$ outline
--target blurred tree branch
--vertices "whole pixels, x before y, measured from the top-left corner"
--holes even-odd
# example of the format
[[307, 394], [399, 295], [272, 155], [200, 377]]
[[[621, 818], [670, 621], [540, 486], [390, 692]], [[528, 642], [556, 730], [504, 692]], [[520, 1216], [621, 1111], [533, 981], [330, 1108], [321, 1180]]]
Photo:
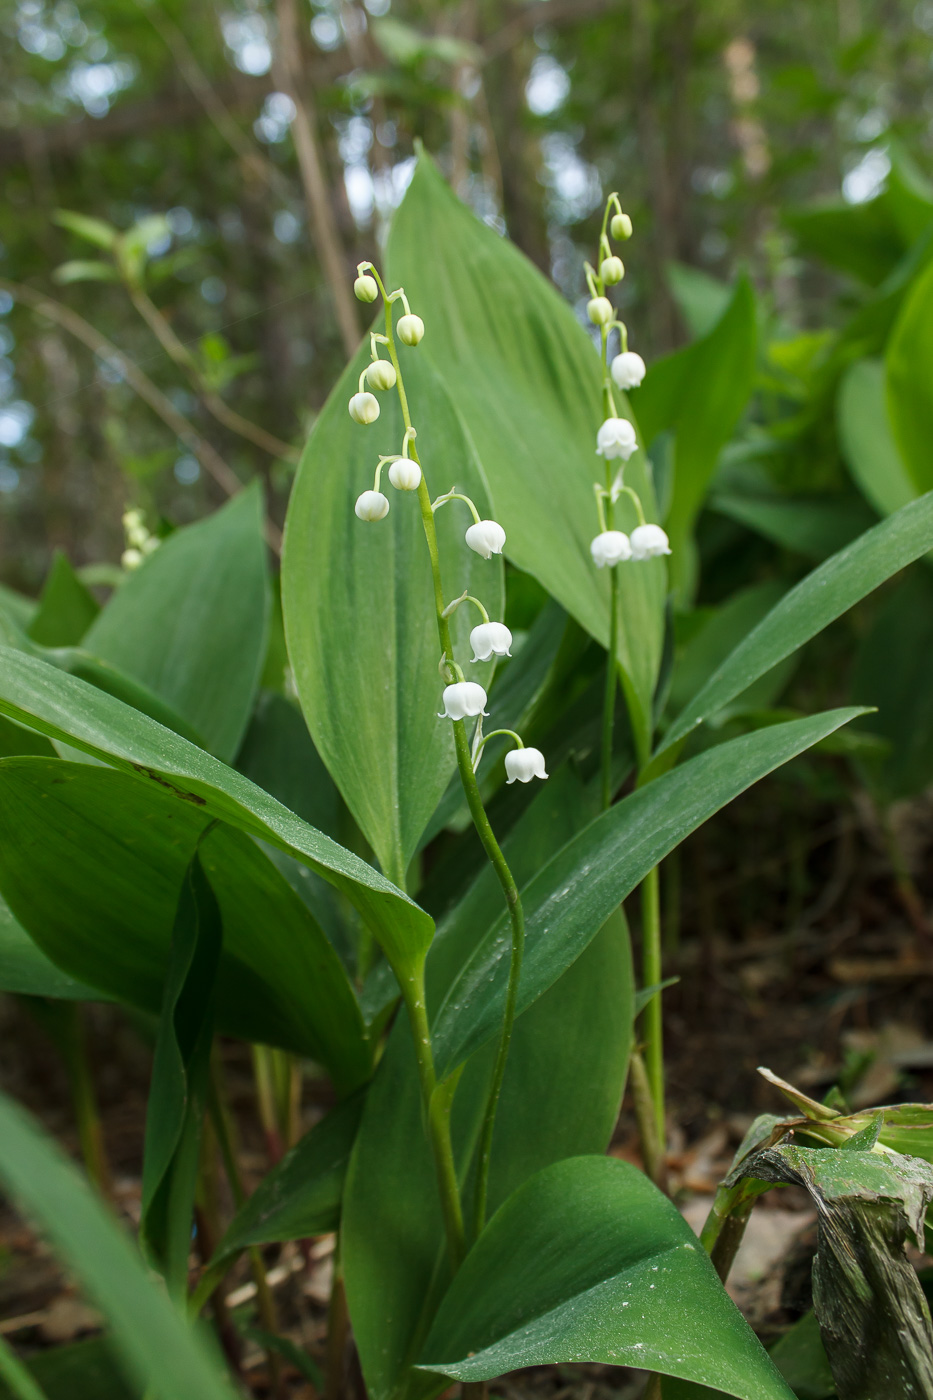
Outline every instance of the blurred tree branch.
[[[104, 361], [119, 369], [130, 386], [162, 420], [229, 497], [241, 490], [242, 484], [232, 469], [209, 442], [201, 436], [190, 422], [135, 363], [85, 319], [64, 304], [25, 285], [0, 279], [0, 290], [66, 330]], [[282, 536], [277, 526], [266, 520], [266, 539], [277, 553], [281, 552]]]

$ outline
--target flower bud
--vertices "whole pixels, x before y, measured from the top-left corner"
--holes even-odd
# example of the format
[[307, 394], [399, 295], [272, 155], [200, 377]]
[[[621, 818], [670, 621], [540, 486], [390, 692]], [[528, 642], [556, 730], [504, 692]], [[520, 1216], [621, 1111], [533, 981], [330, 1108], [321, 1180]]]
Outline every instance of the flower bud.
[[371, 393], [365, 391], [354, 394], [348, 403], [348, 410], [352, 419], [359, 424], [367, 425], [373, 422], [378, 418], [380, 411], [380, 406], [375, 396]]
[[621, 531], [612, 530], [603, 532], [592, 540], [590, 548], [593, 561], [597, 568], [611, 567], [632, 557], [632, 549], [628, 536]]
[[470, 634], [470, 643], [474, 650], [473, 663], [489, 661], [493, 655], [509, 656], [512, 637], [510, 630], [503, 624], [498, 622], [485, 622], [473, 628]]
[[618, 256], [611, 256], [604, 259], [600, 266], [600, 275], [604, 283], [608, 285], [618, 284], [624, 278], [624, 264]]
[[591, 299], [587, 305], [587, 316], [593, 324], [602, 326], [607, 325], [614, 319], [614, 308], [608, 298], [598, 296]]
[[397, 325], [398, 336], [403, 343], [409, 346], [417, 346], [423, 338], [425, 328], [423, 321], [419, 316], [409, 313], [400, 318]]
[[626, 462], [638, 446], [634, 426], [625, 418], [608, 418], [602, 424], [597, 433], [597, 453], [607, 459], [620, 457]]
[[378, 295], [378, 286], [374, 278], [367, 274], [362, 274], [355, 280], [353, 288], [356, 298], [360, 301], [366, 303], [373, 303]]
[[632, 222], [629, 216], [624, 213], [619, 213], [613, 216], [610, 225], [610, 231], [613, 238], [617, 241], [624, 241], [631, 237], [632, 233]]
[[639, 386], [644, 378], [646, 371], [646, 366], [641, 356], [634, 352], [626, 351], [615, 356], [611, 362], [610, 371], [613, 381], [623, 391]]
[[361, 520], [371, 522], [381, 520], [388, 514], [390, 506], [387, 498], [380, 492], [369, 490], [362, 493], [358, 498], [355, 504], [355, 514]]
[[548, 776], [545, 770], [545, 760], [541, 751], [532, 747], [511, 749], [505, 756], [505, 766], [508, 785], [516, 781], [526, 783], [537, 777], [545, 780]]
[[461, 681], [446, 686], [443, 692], [444, 711], [437, 716], [460, 720], [486, 713], [487, 694], [483, 687], [473, 682]]
[[130, 571], [136, 569], [143, 561], [143, 554], [139, 549], [133, 548], [128, 548], [121, 554], [121, 565], [125, 571]]
[[391, 362], [381, 359], [377, 359], [366, 369], [366, 381], [375, 389], [382, 391], [390, 390], [395, 387], [397, 379], [396, 371]]
[[421, 482], [422, 474], [420, 467], [417, 463], [407, 458], [400, 458], [392, 463], [389, 468], [388, 474], [390, 482], [396, 489], [404, 491], [412, 491], [417, 490]]
[[637, 526], [631, 533], [631, 558], [636, 561], [642, 561], [651, 558], [671, 553], [668, 536], [662, 528], [654, 523]]
[[499, 523], [491, 520], [482, 520], [470, 526], [466, 531], [465, 538], [467, 545], [473, 550], [487, 560], [493, 554], [501, 554], [506, 538], [505, 532]]

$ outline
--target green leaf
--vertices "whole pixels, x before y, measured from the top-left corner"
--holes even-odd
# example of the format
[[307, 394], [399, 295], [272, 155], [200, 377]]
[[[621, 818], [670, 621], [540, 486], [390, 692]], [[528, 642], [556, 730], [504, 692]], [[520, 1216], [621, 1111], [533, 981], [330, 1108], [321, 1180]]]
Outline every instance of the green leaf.
[[752, 1154], [727, 1180], [727, 1185], [744, 1178], [804, 1187], [817, 1207], [818, 1247], [813, 1267], [814, 1308], [839, 1395], [849, 1400], [870, 1400], [883, 1395], [925, 1396], [933, 1392], [933, 1324], [918, 1276], [905, 1251], [908, 1239], [924, 1248], [924, 1215], [933, 1195], [933, 1169], [922, 1159], [875, 1151], [837, 1151], [786, 1144]]
[[837, 427], [842, 454], [854, 479], [866, 498], [881, 516], [892, 514], [915, 498], [918, 493], [907, 472], [892, 434], [885, 391], [883, 363], [876, 360], [863, 360], [851, 365], [840, 383], [837, 400]]
[[333, 1231], [339, 1227], [341, 1199], [348, 1163], [359, 1126], [365, 1100], [364, 1093], [357, 1093], [336, 1106], [297, 1143], [264, 1178], [232, 1220], [215, 1254], [212, 1264], [218, 1263], [252, 1245], [301, 1239]]
[[215, 817], [263, 839], [316, 871], [348, 897], [396, 968], [407, 969], [425, 954], [433, 933], [433, 920], [410, 899], [362, 860], [304, 822], [264, 791], [202, 750], [101, 691], [34, 658], [0, 646], [0, 712], [135, 776], [151, 793], [156, 787], [182, 804], [181, 811], [197, 808], [206, 818]]
[[69, 285], [76, 282], [97, 281], [119, 281], [119, 272], [112, 263], [95, 260], [70, 260], [56, 267], [53, 273], [54, 280], [61, 285]]
[[701, 339], [652, 365], [641, 387], [633, 393], [633, 405], [646, 443], [650, 445], [661, 432], [674, 431], [674, 491], [665, 526], [671, 539], [673, 576], [682, 592], [690, 592], [688, 543], [694, 522], [716, 469], [719, 455], [745, 408], [753, 388], [757, 353], [756, 299], [749, 280], [743, 277], [737, 283], [732, 298], [716, 325]]
[[31, 619], [27, 631], [32, 640], [46, 647], [66, 647], [78, 644], [100, 611], [99, 604], [75, 572], [65, 553], [56, 551], [40, 597], [38, 610]]
[[144, 1264], [123, 1231], [74, 1166], [16, 1103], [0, 1094], [0, 1177], [13, 1201], [39, 1227], [88, 1296], [111, 1323], [113, 1348], [118, 1352], [128, 1377], [144, 1392], [148, 1386], [159, 1400], [232, 1400], [233, 1393], [216, 1362], [177, 1313], [161, 1288], [152, 1283]]
[[[588, 547], [598, 528], [593, 495], [593, 483], [604, 479], [604, 464], [595, 454], [595, 436], [602, 417], [599, 360], [585, 331], [555, 290], [514, 246], [479, 221], [452, 193], [429, 158], [422, 156], [390, 232], [387, 269], [392, 285], [403, 284], [415, 310], [424, 313], [427, 331], [418, 353], [430, 359], [456, 405], [488, 481], [496, 518], [506, 530], [505, 554], [520, 569], [532, 575], [604, 647], [609, 640], [609, 582], [605, 572], [593, 568]], [[666, 573], [662, 559], [619, 570], [621, 657], [647, 727], [662, 651]], [[647, 459], [639, 451], [626, 466], [626, 481], [639, 492], [649, 519], [657, 518]], [[630, 528], [636, 519], [620, 501], [620, 528]]]
[[9, 588], [4, 585], [0, 584], [0, 610], [13, 620], [22, 629], [27, 629], [37, 610], [38, 605], [36, 601]]
[[820, 561], [825, 559], [850, 543], [875, 523], [876, 516], [858, 496], [807, 496], [794, 498], [740, 494], [733, 491], [715, 492], [708, 503], [709, 508], [749, 528], [785, 548]]
[[[777, 579], [736, 590], [719, 608], [710, 611], [708, 618], [690, 637], [676, 658], [668, 700], [669, 707], [675, 711], [683, 706], [705, 683], [749, 631], [761, 621], [786, 592], [786, 585]], [[770, 685], [763, 691], [760, 682], [754, 685], [753, 703], [770, 703], [777, 694]], [[702, 614], [688, 615], [688, 619], [693, 625]]]
[[633, 1366], [714, 1386], [742, 1400], [792, 1400], [792, 1394], [723, 1288], [700, 1244], [673, 1204], [633, 1165], [609, 1158], [578, 1157], [545, 1168], [519, 1188], [500, 1209], [466, 1259], [444, 1299], [420, 1356], [423, 1369], [467, 1382], [489, 1379], [526, 1366], [581, 1361]]
[[[112, 1346], [107, 1338], [96, 1336], [35, 1353], [27, 1359], [26, 1365], [29, 1372], [41, 1386], [43, 1396], [50, 1400], [140, 1400], [140, 1391], [128, 1386], [114, 1359]], [[4, 1400], [12, 1400], [12, 1394], [0, 1381], [0, 1397]]]
[[783, 217], [796, 235], [800, 250], [816, 257], [874, 287], [882, 283], [903, 255], [912, 239], [905, 239], [894, 217], [890, 201], [885, 192], [873, 199], [856, 205], [838, 203], [788, 213]]
[[112, 249], [118, 236], [118, 230], [102, 220], [74, 212], [60, 209], [54, 212], [53, 219], [56, 224], [103, 249]]
[[771, 1358], [800, 1400], [832, 1400], [836, 1393], [831, 1370], [822, 1342], [815, 1314], [810, 1310], [791, 1327], [770, 1350]]
[[[408, 1369], [447, 1281], [446, 1248], [433, 1164], [424, 1133], [419, 1084], [407, 1020], [399, 1016], [368, 1095], [345, 1189], [341, 1234], [347, 1289], [353, 1323], [370, 1396], [382, 1400], [405, 1386]], [[521, 1181], [545, 1164], [581, 1152], [604, 1152], [617, 1117], [631, 1044], [633, 982], [627, 930], [618, 912], [572, 969], [515, 1024], [499, 1110], [490, 1175], [490, 1208], [494, 1210]], [[590, 815], [580, 784], [566, 771], [550, 780], [506, 839], [503, 848], [517, 879], [523, 883]], [[484, 868], [460, 903], [441, 926], [427, 962], [429, 1002], [436, 1005], [502, 904], [501, 890], [491, 868]], [[458, 1084], [453, 1106], [454, 1142], [461, 1178], [467, 1178], [485, 1103], [494, 1052], [492, 1045], [469, 1062]], [[464, 1201], [472, 1200], [468, 1181]]]
[[218, 1029], [309, 1055], [328, 1067], [341, 1091], [354, 1088], [368, 1077], [371, 1058], [359, 1009], [339, 959], [310, 911], [255, 842], [231, 827], [219, 826], [205, 835], [211, 816], [195, 803], [180, 803], [167, 791], [102, 767], [36, 758], [0, 760], [0, 884], [18, 920], [58, 967], [110, 995], [151, 1012], [161, 1009], [179, 888], [200, 840], [200, 858], [221, 907], [226, 934], [218, 981]]
[[196, 851], [185, 873], [177, 908], [155, 1048], [146, 1119], [140, 1230], [143, 1246], [155, 1267], [163, 1274], [170, 1295], [181, 1305], [186, 1297], [188, 1261], [203, 1118], [206, 1107], [213, 1031], [216, 977], [224, 935], [219, 906]]
[[[537, 873], [522, 890], [528, 938], [518, 1000], [521, 1013], [573, 963], [612, 912], [671, 850], [709, 817], [745, 789], [861, 713], [855, 709], [842, 709], [767, 728], [724, 743], [639, 789], [594, 820]], [[494, 922], [448, 992], [432, 1030], [439, 1077], [445, 1077], [494, 1034], [500, 1022], [508, 970], [508, 920], [503, 914]]]
[[676, 719], [659, 746], [656, 756], [664, 753], [780, 661], [792, 653], [886, 579], [933, 547], [933, 492], [900, 509], [813, 571], [784, 597], [731, 654]]
[[[375, 455], [399, 450], [405, 429], [395, 393], [380, 395], [382, 413], [377, 423], [365, 429], [351, 420], [346, 407], [370, 354], [367, 343], [348, 367], [320, 415], [302, 459], [289, 507], [282, 577], [286, 634], [297, 690], [316, 746], [386, 874], [400, 884], [417, 843], [456, 766], [451, 725], [438, 719], [442, 689], [431, 569], [417, 495], [385, 487], [391, 498], [391, 514], [378, 524], [363, 524], [354, 514], [355, 499], [371, 484]], [[402, 347], [406, 390], [418, 432], [418, 450], [435, 496], [453, 485], [473, 498], [482, 516], [489, 516], [488, 492], [451, 400], [424, 357]], [[463, 543], [471, 519], [464, 503], [451, 502], [436, 514], [444, 596], [450, 601], [465, 591], [480, 598], [492, 618], [502, 618], [503, 561], [483, 559]], [[489, 665], [470, 666], [469, 632], [479, 619], [472, 605], [463, 605], [451, 620], [456, 656], [468, 678], [490, 685], [493, 670]]]
[[667, 277], [673, 297], [692, 337], [702, 337], [712, 330], [725, 311], [732, 297], [732, 291], [727, 284], [696, 267], [674, 261], [667, 264]]
[[0, 895], [0, 990], [17, 994], [74, 1000], [94, 1000], [100, 998], [100, 992], [70, 977], [56, 966], [37, 946], [14, 917], [5, 900]]
[[893, 434], [909, 477], [919, 491], [929, 490], [933, 484], [933, 463], [929, 446], [933, 438], [933, 388], [929, 368], [933, 360], [933, 262], [916, 280], [904, 301], [888, 342], [885, 365], [888, 413]]
[[888, 742], [888, 753], [861, 765], [866, 781], [884, 803], [921, 793], [933, 779], [933, 580], [926, 569], [912, 569], [885, 600], [870, 630], [862, 637], [856, 655], [850, 694], [857, 703], [878, 708], [876, 713], [866, 716], [860, 727]]
[[154, 691], [200, 734], [209, 750], [230, 763], [243, 737], [256, 695], [264, 658], [270, 598], [263, 534], [263, 505], [258, 483], [253, 485], [205, 520], [178, 530], [154, 551], [113, 596], [84, 638], [84, 649]]

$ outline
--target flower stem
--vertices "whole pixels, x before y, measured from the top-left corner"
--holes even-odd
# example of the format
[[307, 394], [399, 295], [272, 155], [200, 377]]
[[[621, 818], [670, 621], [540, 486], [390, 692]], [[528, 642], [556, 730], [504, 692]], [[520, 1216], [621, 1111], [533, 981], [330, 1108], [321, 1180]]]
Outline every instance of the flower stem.
[[[617, 568], [613, 565], [609, 569], [610, 598], [609, 641], [607, 655], [602, 730], [601, 775], [601, 796], [603, 809], [607, 811], [612, 801], [612, 759], [618, 666], [619, 594]], [[608, 332], [606, 327], [601, 327], [601, 357], [603, 373], [603, 410], [606, 417], [615, 416], [615, 410], [608, 367]], [[605, 528], [611, 531], [614, 527], [614, 508], [611, 491], [612, 485], [612, 471], [607, 458], [606, 465]], [[607, 202], [607, 212], [604, 218], [603, 234], [609, 207]]]
[[[494, 834], [483, 804], [473, 767], [469, 741], [463, 721], [454, 721], [452, 725], [459, 776], [476, 831], [502, 888], [511, 923], [511, 952], [508, 982], [497, 1054], [486, 1102], [479, 1141], [471, 1238], [478, 1236], [485, 1224], [489, 1174], [495, 1118], [502, 1087], [515, 1017], [525, 938], [524, 915], [517, 885]], [[423, 468], [418, 497], [431, 565], [438, 636], [442, 652], [451, 660], [454, 655], [450, 626], [445, 611], [434, 511]], [[387, 346], [397, 375], [397, 389], [406, 430], [413, 427], [395, 342], [391, 309], [382, 283], [374, 269], [385, 302]], [[447, 1144], [450, 1140], [448, 1102], [444, 1128]], [[413, 438], [411, 444], [411, 457], [421, 465]], [[425, 1018], [425, 1035], [430, 1050], [430, 1039]], [[440, 1178], [441, 1167], [434, 1149]]]
[[[656, 1128], [661, 1144], [665, 1142], [665, 1096], [663, 1050], [663, 1025], [661, 992], [656, 992], [644, 1008], [642, 1016], [643, 1035], [645, 1043], [645, 1065], [654, 1111]], [[656, 865], [642, 881], [642, 980], [646, 987], [656, 986], [662, 979], [662, 959], [659, 878], [659, 869]]]

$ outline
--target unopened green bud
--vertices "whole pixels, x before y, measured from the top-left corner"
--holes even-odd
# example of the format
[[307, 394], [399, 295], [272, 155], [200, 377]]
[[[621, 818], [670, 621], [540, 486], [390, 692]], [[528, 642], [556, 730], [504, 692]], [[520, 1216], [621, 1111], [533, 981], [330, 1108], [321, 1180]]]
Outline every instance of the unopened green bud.
[[587, 307], [587, 313], [590, 320], [595, 325], [604, 326], [610, 324], [614, 316], [614, 309], [608, 298], [596, 296], [589, 301]]
[[366, 377], [367, 383], [377, 390], [384, 391], [390, 390], [395, 387], [397, 376], [394, 366], [388, 361], [379, 358], [366, 369]]
[[401, 341], [408, 346], [417, 346], [423, 338], [425, 328], [423, 321], [419, 316], [409, 313], [400, 318], [397, 327], [398, 334]]
[[633, 231], [631, 218], [625, 213], [619, 213], [613, 216], [610, 225], [611, 236], [618, 241], [625, 241], [631, 237]]
[[600, 266], [600, 275], [604, 283], [608, 285], [618, 284], [624, 276], [624, 266], [622, 260], [616, 256], [611, 256], [604, 259]]
[[361, 274], [354, 282], [354, 293], [358, 300], [365, 303], [373, 303], [378, 295], [378, 286], [374, 278], [367, 274]]

